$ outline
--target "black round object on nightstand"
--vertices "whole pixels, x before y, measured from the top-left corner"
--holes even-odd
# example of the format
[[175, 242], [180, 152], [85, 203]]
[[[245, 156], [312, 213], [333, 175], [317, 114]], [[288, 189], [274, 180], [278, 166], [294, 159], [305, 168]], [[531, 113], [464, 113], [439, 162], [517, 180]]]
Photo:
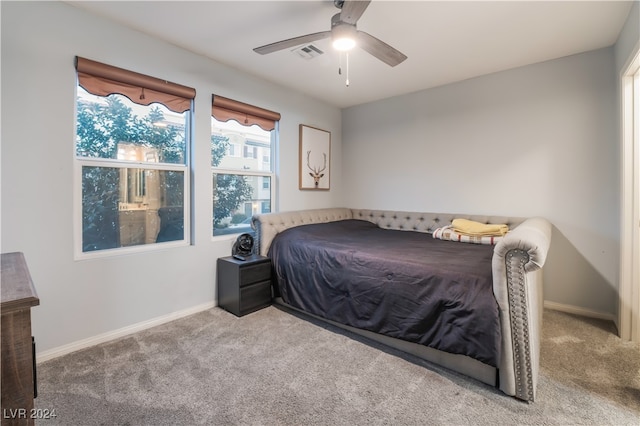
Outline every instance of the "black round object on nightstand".
[[232, 256], [250, 256], [253, 250], [254, 240], [252, 236], [247, 233], [243, 233], [237, 237], [237, 239], [232, 248]]

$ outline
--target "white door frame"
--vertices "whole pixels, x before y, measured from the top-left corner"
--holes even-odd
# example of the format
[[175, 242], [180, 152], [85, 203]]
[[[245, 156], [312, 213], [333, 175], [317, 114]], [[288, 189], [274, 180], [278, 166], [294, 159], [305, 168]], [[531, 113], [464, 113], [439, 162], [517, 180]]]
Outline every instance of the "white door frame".
[[621, 229], [619, 307], [618, 324], [621, 338], [625, 340], [640, 341], [640, 70], [640, 44], [634, 50], [635, 54], [624, 69], [621, 79], [622, 99], [622, 178]]

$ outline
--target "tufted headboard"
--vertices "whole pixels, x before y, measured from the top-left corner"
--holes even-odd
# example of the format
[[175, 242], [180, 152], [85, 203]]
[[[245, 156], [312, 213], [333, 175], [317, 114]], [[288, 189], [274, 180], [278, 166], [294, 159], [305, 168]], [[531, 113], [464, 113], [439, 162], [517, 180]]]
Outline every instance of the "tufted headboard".
[[391, 211], [387, 210], [375, 210], [340, 208], [327, 208], [277, 213], [270, 213], [257, 215], [252, 218], [252, 225], [256, 232], [256, 247], [259, 254], [266, 255], [273, 239], [278, 233], [288, 228], [304, 224], [319, 223], [350, 219], [366, 220], [386, 229], [406, 230], [431, 233], [437, 228], [451, 224], [452, 220], [456, 218], [463, 218], [484, 223], [494, 223], [507, 224], [511, 230], [524, 221], [523, 218], [442, 213]]
[[507, 224], [511, 230], [524, 221], [524, 218], [516, 218], [497, 216], [487, 216], [460, 214], [411, 212], [374, 210], [352, 209], [352, 213], [353, 219], [357, 219], [366, 220], [376, 224], [380, 227], [386, 229], [407, 230], [432, 233], [437, 228], [450, 225], [454, 218], [462, 218], [472, 220], [483, 223]]
[[252, 216], [252, 227], [256, 230], [255, 245], [258, 254], [266, 255], [273, 239], [278, 233], [295, 226], [314, 223], [323, 223], [348, 219], [353, 219], [351, 209], [345, 208], [327, 208], [323, 209], [304, 210], [276, 213], [269, 213]]

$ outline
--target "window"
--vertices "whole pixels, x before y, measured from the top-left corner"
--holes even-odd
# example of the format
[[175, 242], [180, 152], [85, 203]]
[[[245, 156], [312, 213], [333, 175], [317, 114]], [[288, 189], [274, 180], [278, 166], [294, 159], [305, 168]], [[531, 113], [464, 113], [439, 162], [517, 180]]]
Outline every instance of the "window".
[[244, 157], [246, 158], [253, 159], [257, 158], [257, 147], [248, 145], [249, 141], [246, 141], [244, 147]]
[[189, 201], [189, 165], [191, 106], [196, 91], [189, 88], [77, 57], [76, 67], [78, 72], [75, 155], [77, 168], [77, 192], [80, 230], [77, 234], [77, 252], [85, 254], [98, 251], [120, 252], [126, 248], [171, 241], [187, 241], [189, 233], [188, 213]]
[[235, 143], [230, 143], [229, 145], [228, 154], [229, 156], [234, 157], [238, 157], [240, 152], [240, 145]]
[[[220, 97], [214, 95], [212, 105], [211, 132], [212, 175], [213, 181], [213, 236], [248, 232], [252, 232], [250, 221], [253, 214], [270, 212], [274, 193], [272, 182], [275, 177], [271, 160], [277, 137], [277, 121], [281, 118], [279, 114], [246, 104]], [[232, 155], [242, 151], [242, 157]]]

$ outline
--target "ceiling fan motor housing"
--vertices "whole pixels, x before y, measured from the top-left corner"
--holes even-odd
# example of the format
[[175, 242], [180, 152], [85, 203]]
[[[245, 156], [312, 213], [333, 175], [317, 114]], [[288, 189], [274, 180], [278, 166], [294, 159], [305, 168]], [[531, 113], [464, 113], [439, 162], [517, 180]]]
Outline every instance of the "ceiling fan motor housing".
[[356, 25], [347, 23], [340, 20], [340, 12], [332, 17], [331, 24], [331, 33], [333, 45], [337, 50], [349, 50], [355, 46], [358, 32]]

